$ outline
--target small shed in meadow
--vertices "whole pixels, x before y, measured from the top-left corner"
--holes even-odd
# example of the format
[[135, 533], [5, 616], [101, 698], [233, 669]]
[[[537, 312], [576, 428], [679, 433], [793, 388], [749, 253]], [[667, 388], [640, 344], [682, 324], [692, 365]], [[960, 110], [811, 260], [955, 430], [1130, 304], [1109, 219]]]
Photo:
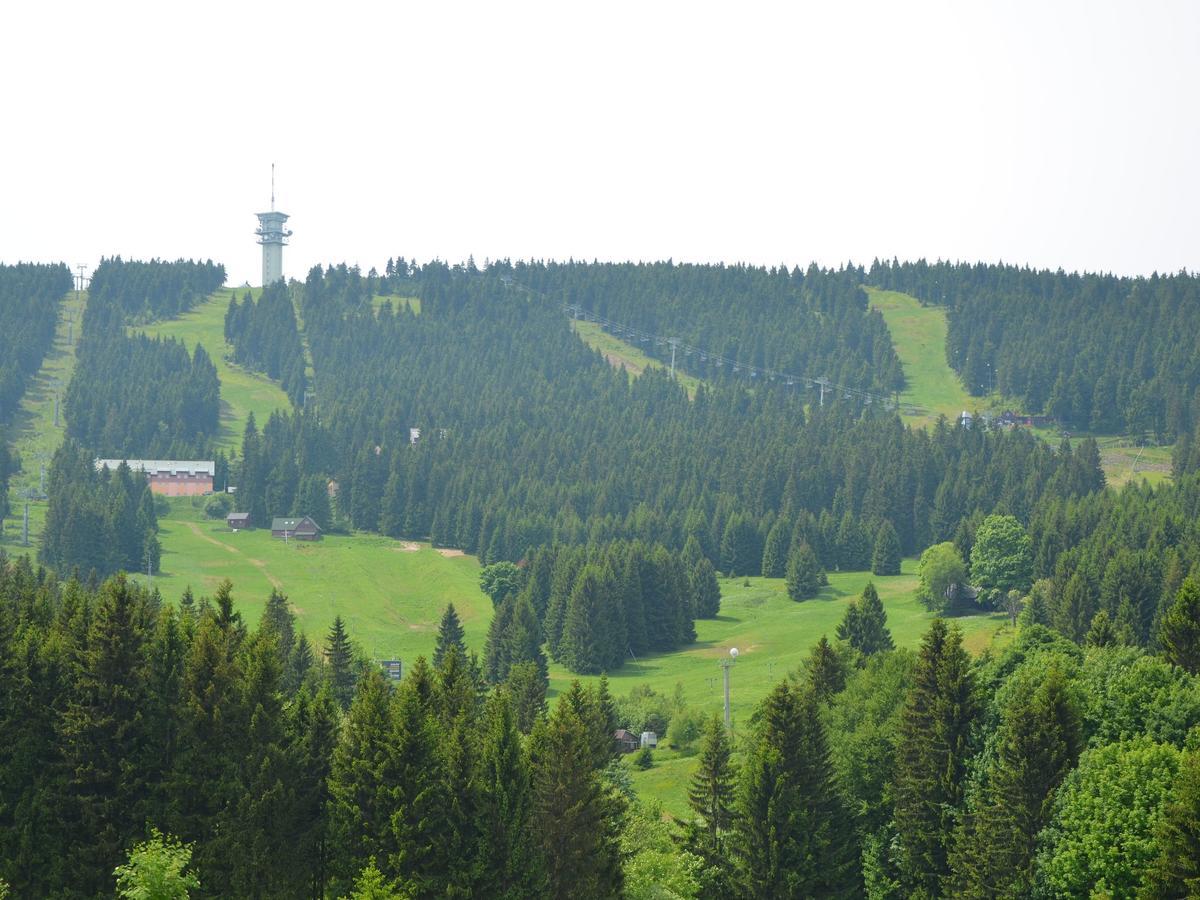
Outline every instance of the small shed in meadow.
[[618, 752], [625, 753], [631, 753], [635, 751], [639, 748], [639, 740], [637, 736], [625, 729], [617, 729], [614, 733], [614, 739]]
[[647, 731], [641, 733], [640, 744], [641, 748], [650, 748], [654, 749], [657, 747], [658, 739], [655, 732]]
[[227, 515], [226, 520], [228, 527], [235, 531], [247, 529], [251, 527], [251, 520], [250, 513], [246, 512], [234, 512]]

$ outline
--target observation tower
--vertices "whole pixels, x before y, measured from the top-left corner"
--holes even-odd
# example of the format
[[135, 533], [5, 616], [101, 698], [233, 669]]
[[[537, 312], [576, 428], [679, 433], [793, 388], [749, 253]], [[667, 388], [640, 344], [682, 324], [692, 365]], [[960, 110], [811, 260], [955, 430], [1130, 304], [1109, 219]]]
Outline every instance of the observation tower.
[[258, 242], [262, 247], [262, 286], [267, 285], [283, 279], [282, 259], [282, 250], [292, 232], [285, 225], [289, 215], [275, 210], [274, 181], [274, 164], [272, 164], [271, 199], [271, 211], [258, 213], [259, 226], [256, 232], [259, 238]]

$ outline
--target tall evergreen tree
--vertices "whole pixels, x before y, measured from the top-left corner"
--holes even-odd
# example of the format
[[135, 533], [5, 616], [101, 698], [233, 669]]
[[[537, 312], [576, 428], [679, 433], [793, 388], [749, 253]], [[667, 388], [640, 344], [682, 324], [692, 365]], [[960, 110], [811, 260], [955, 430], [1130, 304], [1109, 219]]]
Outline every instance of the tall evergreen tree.
[[506, 686], [512, 697], [515, 718], [519, 731], [524, 734], [529, 734], [538, 720], [546, 712], [546, 697], [548, 686], [548, 679], [533, 662], [516, 663], [510, 668]]
[[719, 584], [711, 563], [703, 556], [690, 569], [689, 582], [695, 615], [699, 618], [714, 618], [719, 614], [721, 597]]
[[852, 601], [848, 606], [836, 633], [838, 639], [846, 642], [865, 657], [894, 648], [892, 637], [886, 625], [886, 613], [873, 583], [869, 582], [858, 600]]
[[806, 542], [793, 545], [788, 557], [786, 579], [788, 596], [796, 602], [816, 596], [825, 577], [815, 554]]
[[124, 848], [140, 827], [138, 813], [145, 808], [148, 788], [145, 783], [148, 724], [144, 718], [147, 684], [148, 611], [138, 589], [119, 574], [102, 587], [88, 631], [86, 648], [81, 653], [76, 691], [62, 719], [62, 737], [70, 778], [72, 883], [82, 895], [97, 895], [107, 884], [107, 876], [123, 857]]
[[533, 792], [528, 761], [521, 739], [508, 690], [498, 690], [489, 700], [485, 713], [485, 722], [480, 753], [479, 822], [480, 842], [478, 879], [475, 885], [479, 895], [513, 900], [540, 895], [546, 886], [542, 863], [535, 842], [535, 830], [533, 820]]
[[440, 668], [442, 661], [450, 645], [457, 646], [465, 659], [466, 649], [464, 638], [465, 633], [453, 604], [449, 603], [445, 609], [439, 627], [433, 658], [433, 664], [435, 668]]
[[815, 696], [823, 702], [845, 689], [847, 674], [847, 665], [835, 648], [830, 645], [826, 636], [822, 635], [805, 662], [804, 667], [808, 682]]
[[969, 753], [969, 734], [977, 712], [969, 659], [961, 644], [961, 632], [937, 618], [923, 639], [901, 721], [893, 793], [895, 805], [894, 822], [900, 845], [900, 869], [908, 892], [930, 897], [942, 896], [943, 882], [949, 871], [948, 858], [955, 813], [962, 803], [964, 772]]
[[342, 710], [347, 710], [354, 696], [355, 682], [352, 646], [341, 616], [337, 615], [326, 639], [325, 654], [327, 674], [334, 699]]
[[395, 874], [388, 861], [395, 847], [391, 824], [399, 778], [393, 745], [395, 714], [391, 689], [381, 672], [371, 669], [361, 679], [333, 754], [329, 779], [330, 859], [335, 893], [344, 893], [354, 877], [373, 859], [381, 861], [388, 872]]
[[421, 676], [428, 668], [414, 666], [396, 693], [395, 717], [390, 737], [390, 754], [395, 773], [395, 787], [390, 796], [390, 815], [392, 850], [388, 862], [400, 883], [413, 893], [422, 896], [444, 895], [451, 882], [452, 859], [448, 855], [451, 832], [451, 799], [448, 794], [442, 755], [443, 731], [431, 707], [431, 696]]
[[547, 878], [546, 897], [562, 900], [584, 896], [591, 898], [616, 898], [622, 895], [623, 879], [618, 838], [621, 801], [603, 782], [595, 764], [595, 743], [588, 726], [572, 704], [560, 701], [551, 716], [538, 722], [530, 738], [533, 793], [532, 822]]
[[884, 520], [876, 534], [871, 564], [871, 570], [873, 574], [883, 576], [900, 574], [901, 560], [901, 546], [895, 528], [890, 521]]
[[1173, 663], [1193, 674], [1200, 673], [1200, 582], [1190, 576], [1182, 584], [1162, 620], [1159, 639], [1165, 656]]
[[791, 521], [783, 516], [779, 516], [768, 533], [763, 552], [762, 573], [764, 577], [781, 578], [785, 576], [789, 549], [793, 527]]
[[1037, 682], [1028, 686], [1028, 691], [1015, 691], [1004, 713], [986, 780], [967, 815], [960, 821], [951, 858], [953, 895], [961, 897], [1028, 897], [1033, 889], [1034, 856], [1038, 834], [1050, 820], [1056, 790], [1075, 763], [1082, 746], [1080, 718], [1066, 678], [1058, 668], [1052, 668]]
[[744, 893], [748, 896], [782, 898], [838, 897], [856, 894], [860, 886], [855, 867], [857, 847], [837, 790], [815, 692], [782, 681], [762, 703], [760, 727], [745, 763], [739, 800], [735, 843]]
[[732, 758], [733, 747], [720, 716], [714, 714], [706, 724], [696, 770], [692, 777], [688, 793], [689, 806], [701, 818], [706, 836], [707, 849], [714, 855], [720, 854], [727, 834], [734, 825], [737, 770]]

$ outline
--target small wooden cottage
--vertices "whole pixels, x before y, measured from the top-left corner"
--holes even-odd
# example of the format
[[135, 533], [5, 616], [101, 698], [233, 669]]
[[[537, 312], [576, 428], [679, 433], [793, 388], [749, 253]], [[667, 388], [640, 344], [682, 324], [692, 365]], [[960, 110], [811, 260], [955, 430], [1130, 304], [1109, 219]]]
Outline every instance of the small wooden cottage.
[[639, 740], [637, 736], [625, 729], [619, 729], [614, 732], [614, 739], [617, 751], [623, 753], [631, 753], [636, 751], [639, 747]]
[[301, 540], [314, 541], [320, 538], [321, 530], [313, 520], [307, 516], [300, 517], [277, 517], [273, 519], [271, 529], [272, 537], [287, 540]]
[[251, 525], [250, 513], [246, 512], [237, 512], [228, 514], [226, 520], [228, 527], [235, 531], [249, 529]]

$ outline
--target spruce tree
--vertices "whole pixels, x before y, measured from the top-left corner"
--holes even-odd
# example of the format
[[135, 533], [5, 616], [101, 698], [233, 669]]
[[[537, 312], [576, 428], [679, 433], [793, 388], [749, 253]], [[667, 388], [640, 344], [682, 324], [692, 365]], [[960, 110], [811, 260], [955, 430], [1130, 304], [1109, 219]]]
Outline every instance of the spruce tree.
[[607, 661], [603, 658], [601, 644], [603, 636], [598, 633], [597, 622], [601, 615], [601, 607], [612, 598], [605, 596], [602, 589], [603, 574], [598, 566], [589, 564], [581, 572], [571, 593], [564, 622], [561, 643], [559, 649], [559, 659], [569, 671], [580, 674], [594, 674], [603, 670]]
[[574, 704], [560, 701], [551, 716], [538, 722], [530, 738], [533, 799], [531, 822], [547, 878], [546, 896], [558, 900], [573, 900], [578, 897], [616, 898], [622, 895], [623, 877], [618, 836], [619, 819], [623, 805], [618, 796], [605, 786], [595, 764], [595, 743], [588, 724], [579, 715]]
[[327, 686], [323, 686], [314, 698], [304, 689], [300, 690], [290, 710], [288, 722], [290, 740], [294, 756], [294, 776], [295, 808], [293, 822], [296, 829], [294, 857], [306, 876], [309, 897], [323, 897], [330, 875], [330, 838], [329, 817], [331, 810], [329, 783], [334, 753], [338, 743], [339, 729], [339, 712]]
[[512, 663], [508, 635], [515, 610], [515, 603], [507, 600], [495, 608], [485, 644], [484, 655], [484, 672], [486, 680], [492, 684], [501, 683]]
[[515, 718], [518, 729], [524, 734], [529, 734], [538, 720], [546, 712], [546, 696], [548, 688], [548, 678], [533, 662], [517, 663], [511, 667], [505, 684], [512, 697]]
[[900, 574], [901, 562], [901, 548], [898, 536], [894, 527], [889, 520], [884, 520], [876, 534], [871, 564], [871, 570], [873, 574], [883, 576]]
[[80, 660], [75, 692], [62, 718], [61, 737], [70, 779], [71, 882], [84, 895], [95, 895], [108, 884], [108, 876], [123, 857], [123, 850], [142, 824], [137, 818], [147, 799], [145, 756], [149, 729], [144, 717], [147, 683], [148, 612], [138, 589], [119, 574], [105, 583], [97, 600]]
[[785, 576], [789, 549], [792, 533], [792, 523], [785, 517], [781, 516], [777, 519], [768, 533], [764, 548], [762, 564], [762, 573], [764, 577], [781, 578]]
[[289, 661], [295, 645], [295, 617], [291, 610], [287, 596], [282, 594], [276, 589], [272, 589], [263, 613], [262, 626], [274, 635], [276, 647], [281, 659], [285, 664]]
[[1184, 580], [1176, 595], [1174, 601], [1163, 617], [1159, 637], [1166, 658], [1192, 674], [1200, 673], [1200, 583], [1193, 576]]
[[743, 769], [734, 842], [744, 895], [756, 897], [833, 897], [856, 894], [860, 888], [855, 866], [858, 856], [850, 821], [839, 797], [819, 710], [820, 702], [812, 690], [783, 682], [777, 685], [761, 706], [759, 729]]
[[393, 749], [395, 710], [390, 686], [379, 670], [371, 669], [361, 679], [333, 754], [329, 779], [330, 867], [335, 895], [344, 893], [355, 876], [373, 859], [379, 861], [388, 873], [395, 874], [388, 859], [395, 846], [391, 825], [399, 776]]
[[390, 815], [392, 850], [388, 862], [401, 884], [417, 895], [443, 895], [448, 887], [452, 860], [446, 855], [451, 835], [451, 805], [442, 754], [443, 730], [433, 712], [429, 688], [421, 674], [429, 671], [426, 665], [420, 673], [415, 665], [396, 693], [395, 716], [390, 737], [390, 763], [395, 773], [395, 787], [390, 796]]
[[719, 584], [711, 563], [702, 556], [690, 569], [689, 582], [696, 618], [714, 618], [719, 614], [721, 597]]
[[353, 650], [342, 619], [339, 614], [335, 619], [327, 638], [325, 650], [325, 657], [327, 669], [327, 677], [335, 700], [343, 711], [348, 709], [355, 693], [355, 674], [353, 664]]
[[822, 701], [827, 701], [845, 688], [847, 673], [846, 663], [823, 634], [805, 662], [805, 670], [808, 681], [815, 696]]
[[449, 603], [445, 609], [439, 627], [433, 658], [433, 668], [440, 668], [443, 659], [450, 646], [457, 646], [465, 658], [466, 654], [466, 648], [464, 638], [465, 633], [453, 604]]
[[1085, 644], [1090, 647], [1107, 647], [1118, 643], [1116, 631], [1106, 610], [1099, 610], [1093, 618], [1085, 638]]
[[955, 897], [1028, 897], [1033, 889], [1034, 857], [1039, 833], [1050, 821], [1056, 789], [1075, 764], [1082, 746], [1080, 718], [1065, 675], [1055, 666], [1035, 683], [1013, 693], [1003, 716], [983, 785], [968, 814], [960, 821], [950, 862], [953, 870], [950, 886]]
[[868, 582], [859, 600], [850, 602], [836, 633], [838, 639], [844, 641], [864, 656], [868, 656], [893, 649], [894, 644], [886, 624], [886, 613], [873, 583]]
[[478, 825], [480, 838], [478, 875], [476, 885], [477, 895], [515, 900], [540, 895], [545, 888], [545, 878], [535, 842], [535, 831], [532, 820], [533, 793], [528, 759], [522, 741], [508, 690], [497, 690], [489, 700], [486, 710], [479, 765], [479, 798]]
[[720, 856], [725, 838], [734, 823], [734, 806], [738, 771], [732, 759], [733, 748], [723, 723], [715, 713], [707, 722], [702, 740], [697, 767], [692, 777], [688, 793], [689, 806], [701, 819], [706, 837], [705, 845], [712, 857]]
[[817, 596], [822, 583], [823, 574], [816, 556], [807, 543], [799, 543], [793, 545], [788, 558], [786, 577], [787, 594], [794, 602]]
[[531, 599], [523, 594], [513, 601], [514, 608], [504, 638], [508, 668], [503, 677], [506, 678], [513, 665], [529, 662], [533, 663], [544, 677], [548, 666], [542, 647], [542, 632]]
[[[296, 895], [308, 887], [303, 868], [294, 856], [295, 847], [292, 831], [295, 812], [294, 783], [295, 776], [287, 739], [280, 686], [282, 669], [272, 633], [262, 628], [247, 644], [239, 689], [243, 728], [237, 745], [227, 751], [233, 765], [235, 781], [234, 800], [217, 819], [215, 847], [220, 849], [230, 895], [249, 897]], [[215, 886], [220, 884], [211, 868], [206, 873]]]
[[901, 720], [893, 789], [895, 807], [894, 822], [901, 850], [900, 867], [906, 891], [934, 898], [942, 895], [942, 884], [949, 871], [948, 854], [956, 809], [961, 805], [965, 767], [969, 754], [968, 738], [977, 712], [968, 656], [961, 645], [961, 632], [937, 618], [923, 639]]

